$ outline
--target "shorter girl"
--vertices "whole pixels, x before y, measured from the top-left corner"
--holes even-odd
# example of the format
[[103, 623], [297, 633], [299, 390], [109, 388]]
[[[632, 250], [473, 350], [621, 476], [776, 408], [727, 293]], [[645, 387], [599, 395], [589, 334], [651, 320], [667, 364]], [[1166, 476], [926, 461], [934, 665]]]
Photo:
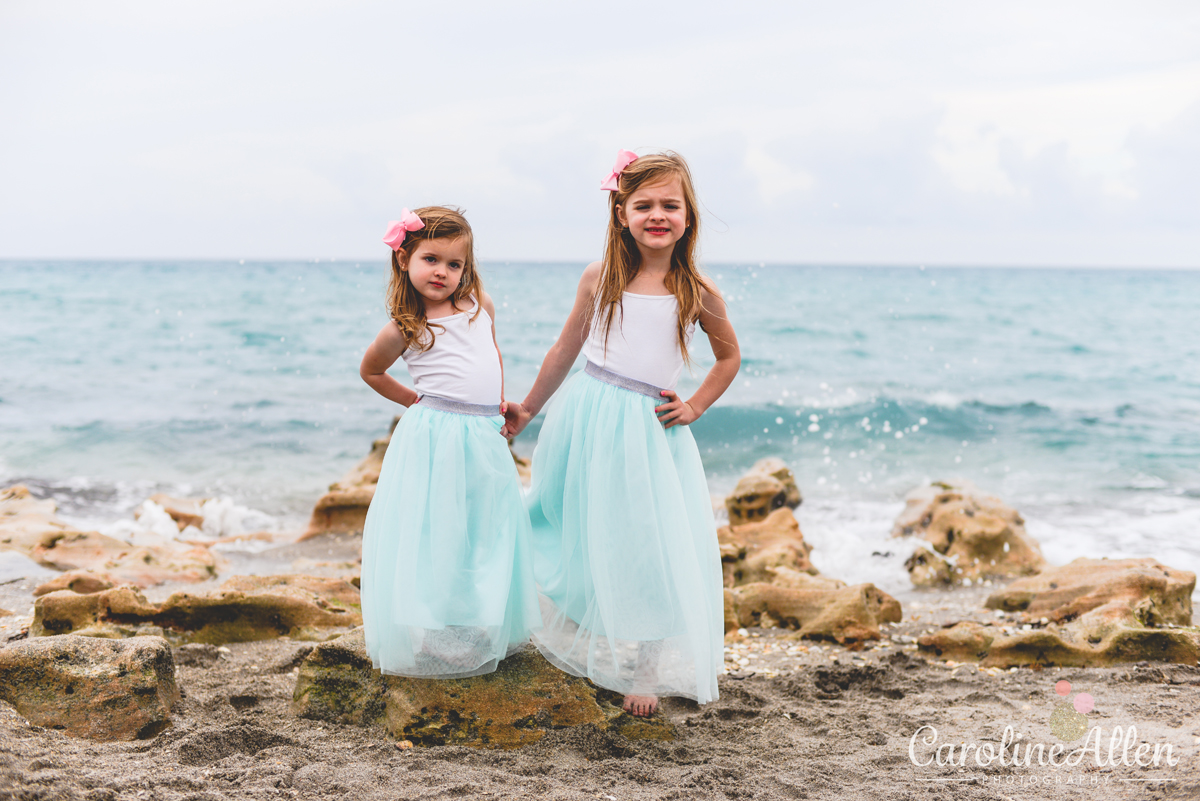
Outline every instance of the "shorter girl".
[[[361, 584], [366, 647], [374, 666], [387, 674], [439, 678], [465, 677], [491, 672], [506, 655], [527, 641], [530, 627], [541, 623], [529, 552], [529, 526], [514, 462], [502, 435], [503, 365], [494, 333], [494, 305], [483, 289], [475, 264], [471, 228], [459, 211], [443, 207], [423, 207], [391, 224], [384, 241], [393, 248], [388, 304], [391, 318], [365, 353], [359, 373], [382, 396], [409, 408], [394, 430], [364, 527]], [[401, 356], [407, 364], [416, 390], [403, 386], [386, 372]]]

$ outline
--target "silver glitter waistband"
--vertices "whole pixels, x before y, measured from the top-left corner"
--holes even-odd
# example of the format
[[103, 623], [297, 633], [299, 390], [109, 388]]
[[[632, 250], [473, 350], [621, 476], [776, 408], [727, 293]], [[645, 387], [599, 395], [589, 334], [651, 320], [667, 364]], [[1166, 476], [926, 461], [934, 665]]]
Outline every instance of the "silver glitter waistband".
[[419, 397], [418, 404], [423, 407], [452, 413], [479, 416], [497, 416], [501, 414], [499, 405], [473, 404], [461, 402], [427, 394]]
[[588, 361], [584, 373], [600, 381], [665, 402], [666, 398], [661, 394], [664, 390], [653, 385], [630, 378], [608, 370]]

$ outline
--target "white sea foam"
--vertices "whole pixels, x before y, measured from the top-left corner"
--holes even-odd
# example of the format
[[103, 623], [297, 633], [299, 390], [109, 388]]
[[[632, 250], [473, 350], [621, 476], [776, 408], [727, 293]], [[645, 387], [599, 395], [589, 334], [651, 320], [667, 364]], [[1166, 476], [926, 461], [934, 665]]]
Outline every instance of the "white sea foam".
[[[1044, 555], [1051, 564], [1062, 565], [1082, 556], [1093, 558], [1122, 558], [1151, 557], [1170, 567], [1200, 574], [1200, 543], [1194, 534], [1200, 527], [1200, 502], [1190, 498], [1155, 495], [1110, 506], [1078, 506], [1051, 504], [1026, 511], [1027, 531], [1040, 543]], [[1193, 604], [1200, 604], [1200, 590], [1193, 595]]]
[[[1078, 557], [1103, 558], [1152, 557], [1173, 568], [1200, 573], [1200, 543], [1193, 532], [1200, 530], [1200, 502], [1187, 498], [1155, 496], [1136, 503], [1130, 502], [1117, 506], [1082, 505], [1065, 498], [1031, 508], [1014, 502], [1026, 519], [1028, 533], [1038, 541], [1049, 564], [1064, 565]], [[810, 559], [823, 574], [854, 584], [870, 582], [886, 592], [897, 594], [914, 589], [904, 565], [915, 548], [924, 544], [918, 537], [890, 537], [893, 522], [904, 506], [902, 502], [877, 502], [830, 497], [806, 500], [796, 513], [806, 540], [813, 548]], [[1200, 589], [1193, 596], [1194, 604], [1200, 605]]]
[[890, 534], [892, 523], [903, 507], [902, 503], [851, 501], [829, 498], [806, 502], [796, 511], [805, 539], [813, 548], [810, 559], [822, 574], [845, 581], [850, 585], [868, 582], [891, 594], [913, 589], [904, 565], [917, 543], [914, 538], [892, 538]]
[[181, 532], [176, 522], [161, 505], [148, 499], [139, 506], [134, 519], [123, 519], [101, 526], [98, 530], [104, 535], [125, 541], [133, 545], [152, 545], [159, 544], [164, 540], [187, 538], [190, 533], [200, 534], [198, 530], [189, 526]]
[[961, 405], [963, 399], [947, 391], [935, 391], [925, 397], [926, 402], [932, 405], [950, 409], [954, 409]]
[[204, 519], [203, 532], [206, 537], [217, 538], [242, 535], [260, 531], [277, 531], [279, 527], [275, 518], [258, 510], [236, 504], [230, 497], [221, 497], [207, 500], [202, 504], [200, 512]]
[[245, 539], [216, 543], [217, 540], [233, 537], [242, 537], [259, 532], [273, 533], [280, 530], [279, 522], [271, 516], [258, 510], [237, 504], [229, 496], [206, 500], [199, 509], [203, 520], [202, 527], [189, 525], [181, 529], [162, 506], [151, 500], [144, 501], [137, 509], [132, 519], [125, 518], [99, 526], [99, 532], [135, 545], [152, 545], [172, 540], [183, 541], [214, 541], [213, 548], [220, 550], [257, 552], [271, 547], [272, 542], [261, 539]]

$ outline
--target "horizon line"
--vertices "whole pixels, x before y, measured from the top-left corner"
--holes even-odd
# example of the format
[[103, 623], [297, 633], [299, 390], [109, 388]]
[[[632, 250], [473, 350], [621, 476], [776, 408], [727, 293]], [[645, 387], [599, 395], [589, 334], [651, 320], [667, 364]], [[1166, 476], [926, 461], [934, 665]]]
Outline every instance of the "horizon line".
[[[771, 260], [727, 261], [701, 261], [701, 267], [744, 268], [759, 269], [792, 268], [925, 269], [1094, 270], [1099, 271], [1200, 271], [1200, 263], [1193, 265], [1151, 265], [1059, 263], [1029, 263], [910, 261], [891, 263], [875, 261], [775, 261]], [[313, 264], [328, 263], [360, 263], [387, 262], [387, 256], [366, 258], [356, 257], [191, 257], [166, 256], [144, 257], [79, 257], [65, 256], [43, 257], [20, 257], [0, 256], [0, 265], [23, 262], [32, 263], [50, 263], [79, 262], [112, 264], [121, 263], [201, 263], [272, 264], [295, 263]], [[523, 259], [507, 257], [478, 257], [477, 261], [483, 264], [562, 266], [585, 266], [596, 259]]]

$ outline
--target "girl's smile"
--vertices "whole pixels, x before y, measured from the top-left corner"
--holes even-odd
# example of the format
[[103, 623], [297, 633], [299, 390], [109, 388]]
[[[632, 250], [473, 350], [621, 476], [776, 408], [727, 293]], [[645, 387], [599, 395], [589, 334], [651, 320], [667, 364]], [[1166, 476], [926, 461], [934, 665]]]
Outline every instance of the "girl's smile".
[[689, 216], [680, 179], [672, 176], [670, 179], [638, 188], [623, 205], [617, 207], [618, 220], [627, 228], [640, 248], [657, 251], [673, 247], [683, 236], [689, 224]]

